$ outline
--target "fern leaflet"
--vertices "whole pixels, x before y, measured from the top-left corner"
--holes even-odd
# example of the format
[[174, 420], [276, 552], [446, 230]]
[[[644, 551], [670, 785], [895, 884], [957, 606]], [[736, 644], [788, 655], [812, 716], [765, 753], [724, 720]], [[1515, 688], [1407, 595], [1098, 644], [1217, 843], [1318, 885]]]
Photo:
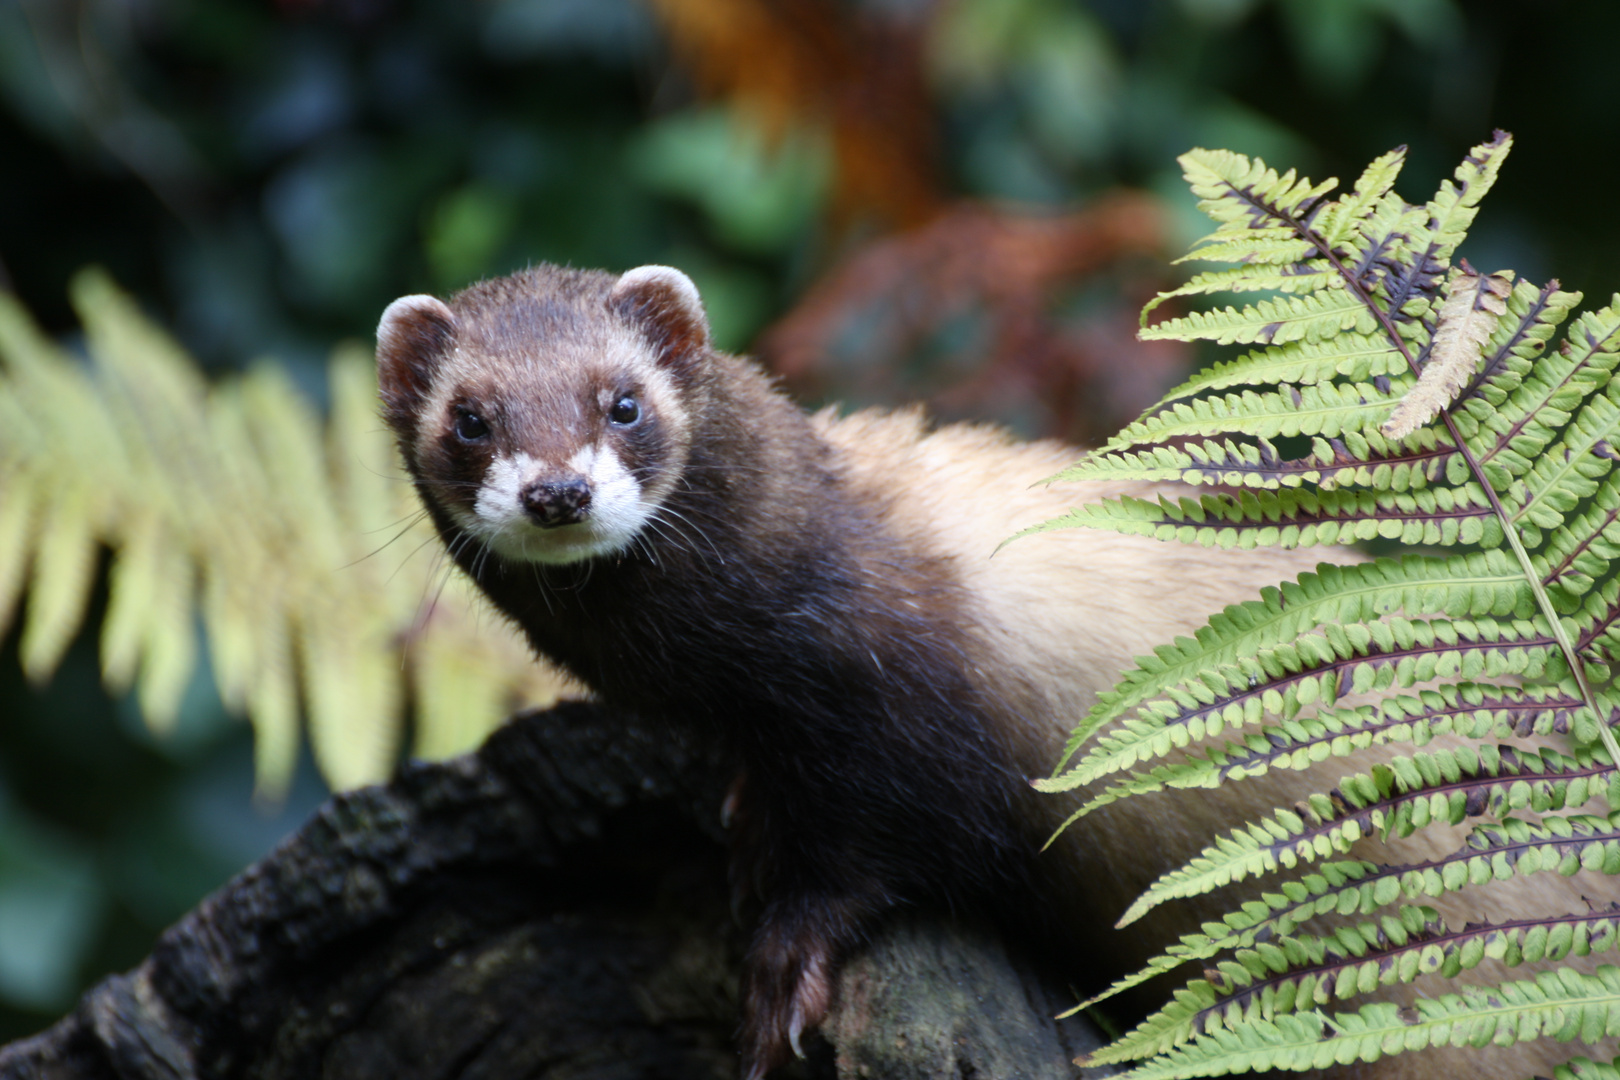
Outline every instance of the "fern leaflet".
[[[1304, 548], [1378, 539], [1441, 550], [1309, 573], [1213, 616], [1201, 630], [1142, 657], [1081, 721], [1045, 790], [1060, 793], [1104, 781], [1069, 818], [1148, 792], [1235, 784], [1266, 773], [1340, 769], [1308, 798], [1222, 833], [1185, 865], [1162, 875], [1121, 917], [1123, 926], [1159, 904], [1251, 882], [1226, 916], [1169, 948], [1093, 1001], [1190, 962], [1205, 968], [1159, 1013], [1093, 1057], [1097, 1064], [1151, 1057], [1127, 1076], [1193, 1076], [1261, 1068], [1308, 1069], [1458, 1041], [1501, 1043], [1611, 1029], [1620, 971], [1582, 976], [1562, 966], [1529, 980], [1417, 1002], [1415, 1011], [1381, 1001], [1331, 1016], [1321, 1006], [1431, 974], [1450, 978], [1482, 962], [1552, 961], [1612, 946], [1617, 916], [1610, 908], [1453, 925], [1424, 903], [1550, 870], [1560, 875], [1620, 873], [1620, 822], [1581, 811], [1595, 796], [1620, 809], [1614, 671], [1620, 652], [1620, 302], [1570, 318], [1581, 296], [1453, 261], [1512, 143], [1500, 133], [1476, 148], [1426, 204], [1410, 206], [1393, 193], [1404, 149], [1373, 161], [1348, 195], [1227, 151], [1194, 151], [1181, 158], [1188, 181], [1216, 228], [1187, 258], [1225, 263], [1146, 306], [1141, 336], [1252, 346], [1192, 378], [1057, 480], [1180, 481], [1195, 489], [1092, 503], [1034, 529], [1086, 527], [1207, 546]], [[1245, 303], [1187, 311], [1186, 301], [1223, 291]], [[1363, 853], [1408, 843], [1431, 853], [1406, 861]], [[1434, 852], [1438, 836], [1475, 820], [1460, 847]]]
[[42, 336], [15, 302], [0, 295], [0, 632], [28, 594], [20, 644], [24, 671], [35, 681], [49, 677], [82, 624], [101, 553], [111, 550], [108, 609], [101, 630], [102, 673], [113, 692], [133, 691], [142, 713], [156, 729], [172, 724], [205, 649], [224, 703], [253, 721], [260, 796], [275, 798], [292, 775], [304, 715], [317, 762], [334, 787], [384, 779], [395, 763], [407, 693], [414, 697], [418, 753], [440, 756], [468, 749], [519, 705], [552, 701], [562, 682], [535, 666], [526, 647], [501, 625], [481, 617], [471, 587], [426, 556], [405, 558], [429, 537], [376, 416], [371, 357], [355, 348], [340, 349], [331, 364], [332, 416], [325, 424], [283, 374], [269, 367], [209, 387], [192, 361], [98, 273], [78, 277], [73, 297], [84, 326], [90, 363], [78, 363]]

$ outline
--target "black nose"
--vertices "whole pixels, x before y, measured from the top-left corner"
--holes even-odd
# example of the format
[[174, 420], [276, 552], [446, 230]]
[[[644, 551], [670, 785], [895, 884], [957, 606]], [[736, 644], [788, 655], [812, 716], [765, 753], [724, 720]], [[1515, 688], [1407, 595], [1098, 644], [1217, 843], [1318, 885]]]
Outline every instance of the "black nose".
[[568, 479], [531, 482], [521, 490], [520, 497], [523, 506], [531, 521], [543, 528], [550, 528], [580, 522], [588, 516], [591, 498], [589, 482], [584, 478], [576, 476]]

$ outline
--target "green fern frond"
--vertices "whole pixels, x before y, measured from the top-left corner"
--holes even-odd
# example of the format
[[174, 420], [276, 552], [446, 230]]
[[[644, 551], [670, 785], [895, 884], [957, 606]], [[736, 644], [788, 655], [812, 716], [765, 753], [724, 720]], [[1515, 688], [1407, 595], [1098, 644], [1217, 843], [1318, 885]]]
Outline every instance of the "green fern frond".
[[1122, 533], [1231, 549], [1266, 547], [1294, 548], [1385, 538], [1411, 545], [1495, 545], [1501, 542], [1501, 526], [1490, 504], [1476, 484], [1396, 493], [1340, 489], [1207, 495], [1173, 500], [1161, 496], [1156, 503], [1128, 496], [1104, 502], [1084, 504], [1048, 524], [1052, 528], [1088, 526]]
[[[1330, 1014], [1317, 1010], [1279, 1015], [1271, 1020], [1212, 1030], [1120, 1076], [1129, 1080], [1172, 1080], [1264, 1069], [1302, 1071], [1358, 1062], [1376, 1062], [1384, 1056], [1434, 1046], [1472, 1046], [1507, 1045], [1542, 1038], [1594, 1042], [1620, 1025], [1620, 969], [1605, 964], [1589, 975], [1566, 969], [1488, 988], [1464, 987], [1460, 993], [1418, 1001], [1407, 1009], [1392, 1003], [1373, 1003], [1353, 1012]], [[1091, 1055], [1084, 1063], [1104, 1063], [1101, 1055]]]
[[1614, 949], [1620, 924], [1620, 907], [1551, 918], [1529, 918], [1500, 923], [1470, 923], [1459, 930], [1448, 930], [1432, 909], [1404, 904], [1393, 914], [1327, 935], [1280, 938], [1235, 951], [1234, 960], [1219, 964], [1212, 984], [1220, 998], [1215, 1005], [1190, 1019], [1188, 1034], [1205, 1028], [1218, 1013], [1227, 1026], [1373, 993], [1382, 987], [1408, 984], [1428, 974], [1452, 977], [1490, 958], [1509, 968]]
[[[1360, 882], [1384, 870], [1378, 863], [1355, 860], [1322, 863], [1315, 871], [1281, 883], [1279, 892], [1264, 894], [1223, 917], [1223, 921], [1203, 923], [1201, 934], [1188, 934], [1139, 969], [1074, 1008], [1078, 1012], [1187, 963], [1203, 961], [1227, 951], [1248, 947], [1263, 938], [1289, 934], [1294, 927], [1322, 913], [1369, 913], [1400, 895], [1386, 888], [1360, 888]], [[1111, 1045], [1108, 1052], [1122, 1060], [1137, 1056], [1143, 1042], [1135, 1035], [1136, 1050]], [[1198, 982], [1204, 1000], [1213, 1001], [1211, 983], [1204, 979]], [[1191, 1016], [1181, 1005], [1171, 1004], [1160, 1012]], [[1159, 1049], [1165, 1049], [1181, 1040], [1172, 1035]], [[1151, 1031], [1162, 1030], [1157, 1022]], [[1149, 1030], [1139, 1025], [1136, 1032]], [[1392, 880], [1385, 877], [1380, 886]]]
[[1577, 408], [1598, 388], [1608, 385], [1616, 363], [1620, 329], [1619, 304], [1600, 312], [1579, 315], [1569, 329], [1563, 347], [1528, 358], [1518, 355], [1508, 374], [1523, 374], [1517, 385], [1509, 384], [1505, 398], [1493, 406], [1483, 394], [1471, 399], [1455, 413], [1471, 449], [1495, 489], [1509, 495], [1514, 481], [1526, 475], [1554, 442]]
[[1605, 1063], [1578, 1056], [1556, 1067], [1553, 1074], [1553, 1080], [1620, 1080], [1620, 1060]]
[[0, 301], [0, 626], [27, 592], [20, 651], [29, 678], [46, 679], [81, 626], [101, 552], [110, 550], [108, 610], [100, 630], [104, 678], [115, 694], [132, 690], [144, 716], [159, 731], [172, 724], [205, 647], [222, 699], [254, 722], [260, 793], [273, 798], [285, 787], [296, 761], [302, 712], [319, 767], [335, 787], [383, 779], [397, 760], [405, 700], [413, 699], [419, 752], [444, 755], [472, 746], [517, 706], [550, 702], [562, 688], [503, 624], [484, 617], [474, 592], [429, 554], [412, 555], [431, 538], [376, 411], [371, 357], [359, 348], [340, 349], [331, 364], [332, 415], [324, 422], [282, 372], [270, 366], [210, 387], [189, 358], [100, 274], [78, 277], [72, 298], [83, 322], [89, 363], [76, 362], [43, 337], [11, 298]]
[[1478, 205], [1494, 184], [1502, 164], [1512, 147], [1512, 136], [1499, 130], [1490, 141], [1473, 148], [1454, 173], [1452, 181], [1443, 181], [1435, 196], [1424, 207], [1428, 227], [1414, 233], [1412, 246], [1425, 245], [1421, 255], [1412, 263], [1419, 273], [1434, 265], [1447, 265], [1456, 248], [1464, 239], [1478, 212]]
[[1605, 791], [1616, 770], [1599, 751], [1580, 751], [1572, 757], [1550, 748], [1539, 750], [1485, 743], [1392, 758], [1368, 771], [1343, 778], [1332, 795], [1314, 795], [1295, 811], [1280, 810], [1225, 834], [1182, 867], [1164, 874], [1123, 914], [1118, 925], [1128, 925], [1162, 902], [1201, 894], [1247, 878], [1271, 874], [1335, 854], [1345, 854], [1364, 836], [1406, 836], [1433, 823], [1457, 825], [1467, 817], [1527, 809], [1540, 814], [1583, 804], [1594, 794]]
[[[1117, 446], [1157, 444], [1175, 445], [1178, 441], [1219, 435], [1259, 439], [1299, 436], [1336, 437], [1347, 431], [1357, 431], [1384, 417], [1413, 381], [1407, 375], [1390, 380], [1389, 388], [1345, 386], [1329, 383], [1296, 387], [1285, 383], [1276, 392], [1260, 393], [1251, 391], [1179, 401], [1126, 427], [1093, 458], [1117, 458]], [[1060, 479], [1092, 479], [1083, 465], [1072, 474], [1061, 474]]]
[[[1335, 492], [1287, 494], [1264, 501], [1232, 496], [1205, 497], [1195, 505], [1182, 499], [1184, 513], [1151, 511], [1141, 502], [1120, 501], [1082, 509], [1048, 526], [1091, 525], [1192, 542], [1242, 545], [1342, 541], [1381, 531], [1381, 535], [1442, 542], [1452, 539], [1490, 543], [1499, 539], [1501, 526], [1488, 492], [1467, 482], [1417, 498], [1357, 498], [1344, 492], [1344, 470], [1328, 479], [1320, 471], [1298, 473], [1297, 482], [1331, 482]], [[1380, 406], [1401, 396], [1397, 390], [1352, 383], [1296, 388], [1285, 386], [1268, 395], [1252, 392], [1175, 400], [1128, 428], [1104, 450], [1063, 475], [1067, 479], [1140, 474], [1254, 483], [1255, 468], [1240, 478], [1227, 469], [1213, 477], [1194, 460], [1197, 444], [1187, 439], [1224, 433], [1260, 444], [1241, 464], [1266, 466], [1275, 455], [1264, 438], [1307, 433], [1324, 418], [1352, 430], [1370, 431], [1369, 418], [1354, 411], [1372, 395]], [[1527, 287], [1516, 289], [1491, 341], [1492, 356], [1477, 401], [1504, 394], [1503, 374], [1516, 378], [1574, 300], [1573, 295]], [[1479, 187], [1494, 175], [1492, 160], [1508, 144], [1500, 139], [1479, 149], [1459, 172], [1459, 183], [1472, 186], [1461, 192], [1445, 187], [1431, 206], [1439, 233], [1429, 237], [1428, 253], [1449, 254], [1446, 222], [1468, 218]], [[1541, 486], [1548, 501], [1566, 503], [1592, 493], [1595, 468], [1580, 462], [1561, 471], [1546, 457], [1538, 466], [1549, 475]], [[1252, 208], [1270, 231], [1280, 221], [1312, 239], [1310, 227], [1265, 204], [1275, 192], [1269, 185], [1264, 191], [1246, 192], [1236, 201]], [[1220, 154], [1215, 164], [1246, 183], [1259, 174], [1270, 185], [1284, 179]], [[1587, 447], [1603, 443], [1613, 416], [1581, 427]], [[1217, 187], [1195, 159], [1189, 166], [1189, 180], [1206, 197]], [[1227, 461], [1246, 456], [1244, 443], [1203, 443]], [[1362, 507], [1362, 519], [1344, 529], [1334, 511], [1343, 506]], [[1444, 463], [1448, 481], [1465, 479], [1469, 470], [1458, 457]], [[1344, 410], [1310, 408], [1306, 395], [1331, 395], [1312, 400], [1347, 404]], [[1082, 737], [1108, 721], [1095, 712], [1079, 730]], [[1330, 443], [1315, 448], [1324, 465], [1338, 449]], [[1324, 498], [1329, 511], [1325, 530], [1308, 515], [1321, 512]], [[1198, 528], [1199, 512], [1223, 519], [1215, 526]], [[1374, 169], [1382, 177], [1394, 169], [1394, 157]], [[1253, 319], [1273, 313], [1258, 306], [1248, 309]], [[1121, 451], [1117, 448], [1151, 446], [1147, 460], [1141, 450]], [[1370, 461], [1366, 480], [1382, 479]], [[1318, 238], [1317, 248], [1332, 258], [1332, 249]], [[1188, 323], [1179, 327], [1193, 336], [1202, 331]], [[1595, 367], [1591, 355], [1574, 366]], [[1571, 473], [1586, 483], [1572, 489]], [[1293, 192], [1297, 182], [1289, 179], [1284, 191]], [[1235, 221], [1229, 210], [1216, 220]], [[1600, 406], [1591, 404], [1586, 413], [1595, 414]]]
[[1564, 524], [1565, 516], [1584, 500], [1592, 497], [1613, 473], [1615, 463], [1606, 450], [1620, 429], [1620, 388], [1610, 382], [1608, 393], [1590, 396], [1565, 429], [1558, 443], [1537, 455], [1529, 470], [1502, 495], [1514, 523], [1523, 522], [1525, 541], [1532, 546], [1540, 543], [1543, 531], [1555, 529]]
[[1533, 563], [1560, 612], [1567, 614], [1579, 605], [1614, 567], [1616, 557], [1620, 555], [1620, 490], [1613, 485], [1605, 485], [1595, 492], [1591, 505], [1579, 516], [1566, 522], [1566, 527], [1549, 535], [1545, 547], [1533, 557]]
[[1265, 384], [1318, 384], [1342, 377], [1359, 383], [1381, 376], [1398, 376], [1409, 372], [1404, 358], [1386, 343], [1372, 337], [1338, 336], [1325, 341], [1289, 343], [1285, 346], [1246, 354], [1235, 361], [1221, 362], [1204, 369], [1167, 393], [1160, 406], [1232, 387]]
[[1192, 258], [1207, 259], [1221, 257], [1229, 261], [1241, 261], [1247, 265], [1236, 269], [1202, 272], [1175, 289], [1159, 294], [1154, 303], [1161, 303], [1174, 297], [1264, 291], [1292, 294], [1301, 294], [1340, 287], [1342, 283], [1328, 266], [1300, 263], [1293, 259], [1282, 259], [1288, 264], [1271, 274], [1257, 272], [1257, 268], [1301, 246], [1297, 241], [1266, 251], [1250, 248], [1240, 251], [1230, 250], [1235, 245], [1221, 245], [1224, 250], [1219, 257], [1204, 251], [1195, 252]]
[[[1231, 960], [1221, 962], [1185, 994], [1110, 1045], [1105, 1052], [1110, 1061], [1127, 1060], [1163, 1051], [1210, 1030], [1231, 1029], [1372, 992], [1383, 986], [1409, 983], [1420, 976], [1437, 972], [1453, 974], [1474, 967], [1484, 955], [1483, 943], [1490, 938], [1482, 931], [1448, 938], [1433, 909], [1405, 905], [1377, 921], [1342, 927], [1327, 937], [1302, 936], [1271, 939], [1236, 951]], [[1592, 952], [1592, 932], [1587, 931], [1578, 947]], [[1598, 921], [1612, 932], [1615, 915], [1610, 913]], [[1597, 948], [1607, 947], [1611, 941], [1600, 928]], [[1510, 941], [1515, 928], [1506, 928], [1497, 937]]]
[[[1470, 924], [1458, 932], [1446, 929], [1432, 909], [1404, 904], [1392, 916], [1341, 928], [1327, 937], [1273, 937], [1259, 942], [1255, 933], [1236, 935], [1219, 944], [1184, 949], [1176, 962], [1200, 960], [1232, 948], [1234, 957], [1191, 984], [1168, 1005], [1119, 1038], [1093, 1059], [1098, 1064], [1119, 1062], [1163, 1052], [1211, 1030], [1227, 1030], [1375, 992], [1384, 987], [1409, 984], [1429, 974], [1452, 977], [1489, 959], [1508, 967], [1598, 953], [1615, 947], [1620, 908], [1542, 919], [1527, 919], [1501, 924]], [[1376, 887], [1389, 878], [1362, 886]], [[1481, 880], [1492, 880], [1490, 868]]]
[[[1257, 436], [1253, 445], [1234, 440], [1188, 440], [1136, 450], [1092, 453], [1053, 477], [1051, 481], [1115, 480], [1140, 481], [1182, 480], [1190, 483], [1273, 489], [1316, 484], [1326, 488], [1351, 485], [1369, 485], [1401, 491], [1423, 486], [1454, 471], [1459, 455], [1445, 433], [1423, 428], [1404, 440], [1391, 441], [1375, 429], [1363, 432], [1343, 431], [1338, 438], [1313, 437], [1311, 454], [1297, 459], [1284, 459], [1267, 439]], [[1019, 536], [1042, 530], [1037, 526]]]
[[[1349, 567], [1321, 566], [1317, 572], [1263, 593], [1260, 600], [1229, 606], [1195, 634], [1138, 660], [1111, 692], [1104, 693], [1072, 737], [1065, 760], [1098, 730], [1161, 698], [1169, 698], [1098, 741], [1098, 748], [1083, 763], [1040, 784], [1042, 791], [1064, 791], [1135, 763], [1142, 755], [1128, 752], [1129, 745], [1148, 737], [1159, 743], [1156, 754], [1183, 739], [1158, 733], [1172, 724], [1196, 687], [1217, 681], [1259, 708], [1276, 714], [1296, 704], [1336, 700], [1343, 661], [1365, 661], [1370, 671], [1399, 661], [1398, 650], [1408, 647], [1441, 659], [1431, 648], [1436, 637], [1403, 630], [1399, 639], [1382, 618], [1396, 610], [1415, 617], [1439, 612], [1455, 619], [1488, 618], [1482, 623], [1455, 627], [1467, 645], [1456, 652], [1473, 656], [1458, 667], [1468, 678], [1515, 655], [1509, 666], [1521, 673], [1538, 665], [1524, 655], [1546, 651], [1548, 638], [1528, 627], [1513, 624], [1534, 611], [1523, 579], [1506, 555], [1494, 550], [1448, 559], [1412, 556], [1399, 561], [1384, 559]], [[1275, 681], [1297, 687], [1297, 702], [1263, 684]], [[1310, 631], [1332, 624], [1335, 628], [1313, 638]], [[1101, 768], [1102, 755], [1110, 756], [1113, 763]], [[1372, 688], [1351, 680], [1355, 690]], [[1313, 673], [1327, 677], [1312, 685]]]
[[[1143, 328], [1138, 335], [1143, 340], [1206, 340], [1219, 344], [1283, 344], [1295, 341], [1315, 343], [1353, 329], [1359, 335], [1371, 335], [1377, 326], [1358, 297], [1340, 288], [1312, 293], [1303, 297], [1261, 301], [1243, 309], [1229, 307], [1213, 312], [1195, 312]], [[1260, 289], [1277, 289], [1269, 276], [1255, 286]], [[1225, 291], [1232, 291], [1230, 278]]]
[[1314, 224], [1321, 237], [1322, 246], [1328, 251], [1338, 251], [1346, 244], [1368, 233], [1367, 224], [1381, 207], [1401, 204], [1391, 198], [1394, 184], [1405, 162], [1406, 147], [1402, 146], [1387, 152], [1370, 163], [1356, 182], [1350, 195], [1325, 207]]
[[[1263, 893], [1219, 922], [1206, 923], [1201, 934], [1187, 935], [1140, 970], [1079, 1006], [1086, 1007], [1179, 966], [1289, 938], [1304, 924], [1321, 916], [1368, 916], [1399, 900], [1423, 900], [1527, 873], [1556, 872], [1566, 876], [1582, 869], [1611, 874], [1620, 873], [1620, 815], [1549, 817], [1539, 825], [1514, 819], [1476, 826], [1462, 845], [1449, 855], [1418, 863], [1387, 865], [1357, 860], [1323, 863], [1316, 872], [1280, 883], [1279, 891]], [[1568, 926], [1561, 920], [1532, 920], [1523, 928], [1528, 936], [1520, 940], [1510, 926], [1495, 957], [1511, 964], [1539, 960], [1551, 950], [1569, 950], [1585, 916], [1574, 916]], [[1139, 1038], [1172, 1032], [1175, 1024], [1187, 1023], [1187, 1029], [1171, 1035], [1169, 1045], [1192, 1033], [1212, 1004], [1188, 1010], [1173, 1004], [1131, 1036], [1137, 1050], [1144, 1049]], [[1470, 931], [1456, 941], [1480, 944], [1477, 954], [1457, 952], [1457, 963], [1470, 968], [1484, 952], [1486, 931]], [[1566, 790], [1566, 805], [1582, 805], [1585, 792], [1573, 788]], [[1220, 994], [1230, 996], [1231, 989], [1206, 976], [1205, 982]], [[1136, 1055], [1121, 1044], [1114, 1051], [1127, 1057]], [[1423, 966], [1422, 973], [1445, 968], [1444, 964]], [[1437, 955], [1450, 964], [1445, 944]]]
[[[1383, 1004], [1329, 1017], [1321, 1005], [1432, 973], [1452, 977], [1489, 955], [1508, 964], [1606, 949], [1614, 941], [1615, 911], [1445, 928], [1421, 902], [1525, 873], [1620, 872], [1619, 820], [1569, 813], [1597, 796], [1620, 808], [1617, 668], [1620, 656], [1620, 295], [1607, 308], [1570, 317], [1581, 295], [1452, 262], [1512, 142], [1503, 132], [1473, 151], [1426, 205], [1408, 205], [1392, 192], [1403, 150], [1375, 160], [1348, 196], [1223, 150], [1183, 156], [1187, 180], [1218, 227], [1187, 258], [1227, 263], [1146, 306], [1141, 336], [1259, 345], [1188, 380], [1102, 448], [1054, 479], [1176, 480], [1216, 490], [1088, 504], [1041, 528], [1083, 526], [1214, 547], [1307, 546], [1374, 538], [1466, 550], [1319, 571], [1214, 615], [1202, 629], [1141, 659], [1084, 717], [1045, 791], [1107, 781], [1070, 819], [1145, 792], [1229, 784], [1280, 770], [1365, 770], [1321, 781], [1331, 789], [1217, 835], [1195, 859], [1162, 875], [1123, 915], [1121, 926], [1159, 904], [1263, 877], [1263, 891], [1109, 988], [1109, 994], [1190, 962], [1206, 969], [1153, 1018], [1094, 1057], [1098, 1063], [1159, 1055], [1128, 1075], [1206, 1075], [1252, 1068], [1310, 1068], [1424, 1047], [1466, 1028], [1475, 1043], [1604, 1028], [1619, 980], [1605, 967], [1601, 986], [1562, 968], [1537, 980], [1418, 1003], [1415, 1012]], [[1363, 837], [1385, 842], [1482, 817], [1459, 850], [1424, 863], [1382, 865], [1346, 856]], [[1255, 299], [1240, 306], [1150, 318], [1162, 302], [1223, 291]], [[1541, 1011], [1534, 1002], [1560, 988], [1590, 1001]], [[1364, 920], [1317, 933], [1299, 927], [1319, 915]], [[1569, 738], [1568, 751], [1499, 740]], [[1376, 766], [1350, 756], [1382, 746]]]
[[1279, 228], [1267, 230], [1254, 229], [1246, 232], [1223, 232], [1206, 237], [1187, 255], [1174, 260], [1175, 265], [1192, 261], [1241, 263], [1247, 266], [1297, 266], [1314, 255], [1313, 245], [1299, 239], [1293, 229]]
[[1188, 753], [1183, 759], [1132, 774], [1127, 780], [1114, 783], [1084, 804], [1074, 819], [1128, 796], [1169, 789], [1209, 788], [1264, 775], [1275, 769], [1306, 770], [1334, 757], [1345, 757], [1388, 741], [1423, 746], [1441, 734], [1477, 739], [1567, 733], [1581, 699], [1554, 687], [1498, 687], [1490, 684], [1464, 683], [1429, 688], [1416, 695], [1391, 695], [1375, 706], [1365, 705], [1350, 709], [1320, 708], [1315, 714], [1262, 725], [1243, 739]]
[[1065, 775], [1040, 782], [1040, 790], [1059, 791], [1090, 782], [1220, 734], [1224, 730], [1258, 725], [1267, 715], [1290, 716], [1304, 706], [1335, 701], [1339, 695], [1407, 689], [1437, 678], [1520, 676], [1538, 678], [1561, 659], [1556, 641], [1527, 621], [1390, 620], [1359, 626], [1327, 626], [1323, 633], [1262, 650], [1236, 664], [1203, 672], [1198, 680], [1170, 689], [1164, 702], [1155, 702], [1098, 739], [1095, 747]]
[[1292, 169], [1280, 175], [1260, 162], [1226, 150], [1192, 150], [1180, 159], [1192, 191], [1200, 200], [1198, 207], [1220, 227], [1200, 244], [1230, 237], [1242, 237], [1269, 227], [1286, 226], [1310, 211], [1321, 195], [1337, 187], [1337, 178], [1317, 184], [1298, 177]]

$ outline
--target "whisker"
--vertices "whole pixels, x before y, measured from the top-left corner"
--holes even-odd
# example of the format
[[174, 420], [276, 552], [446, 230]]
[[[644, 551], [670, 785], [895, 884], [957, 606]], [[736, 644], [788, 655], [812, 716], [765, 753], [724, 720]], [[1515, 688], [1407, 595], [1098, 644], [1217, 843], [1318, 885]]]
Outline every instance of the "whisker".
[[[663, 521], [664, 517], [675, 519], [670, 524], [672, 528], [676, 527], [674, 522], [678, 522], [686, 526], [701, 540], [706, 543], [720, 565], [724, 565], [726, 561], [722, 552], [701, 526], [689, 516], [671, 507], [666, 503], [655, 510], [651, 520]], [[692, 548], [694, 554], [700, 553], [694, 544]]]
[[548, 615], [555, 613], [551, 598], [551, 590], [548, 584], [542, 565], [537, 562], [530, 562], [537, 589], [546, 608]]
[[[402, 558], [386, 580], [390, 583], [402, 572], [409, 561], [424, 549], [430, 546], [436, 546], [438, 552], [436, 559], [442, 561], [448, 553], [448, 549], [438, 542], [439, 538], [435, 536], [427, 537]], [[430, 575], [437, 572], [437, 564], [429, 570]]]
[[[344, 565], [339, 567], [340, 571], [355, 566], [376, 556], [402, 538], [422, 520], [429, 515], [425, 509], [408, 516], [395, 534], [376, 548]], [[409, 555], [414, 555], [424, 545], [419, 545]], [[423, 543], [431, 542], [433, 537]], [[398, 567], [393, 573], [398, 574]]]
[[[656, 567], [660, 565], [656, 554], [656, 550], [650, 542], [644, 531], [638, 531], [631, 544], [632, 549], [639, 550], [647, 561]], [[649, 520], [649, 526], [655, 523]]]

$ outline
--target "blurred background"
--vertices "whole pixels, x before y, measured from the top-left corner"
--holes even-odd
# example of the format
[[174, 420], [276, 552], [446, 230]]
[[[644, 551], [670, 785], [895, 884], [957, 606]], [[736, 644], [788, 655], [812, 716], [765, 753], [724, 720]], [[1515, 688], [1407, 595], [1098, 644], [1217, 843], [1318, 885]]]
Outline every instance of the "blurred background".
[[[367, 340], [384, 305], [405, 292], [443, 292], [541, 260], [619, 270], [652, 261], [682, 266], [700, 285], [721, 346], [756, 353], [808, 404], [929, 402], [936, 412], [1079, 441], [1104, 437], [1204, 358], [1178, 347], [1134, 343], [1137, 309], [1175, 277], [1167, 263], [1204, 231], [1173, 160], [1191, 146], [1226, 147], [1319, 177], [1353, 178], [1370, 158], [1400, 143], [1412, 148], [1399, 191], [1419, 203], [1494, 126], [1513, 131], [1518, 144], [1463, 253], [1479, 268], [1560, 280], [1601, 302], [1620, 286], [1620, 215], [1607, 207], [1620, 131], [1611, 72], [1620, 5], [1592, 0], [611, 0], [0, 0], [0, 283], [70, 348], [79, 334], [67, 282], [80, 267], [101, 265], [213, 372], [271, 358], [320, 400], [330, 349], [344, 339]], [[326, 792], [307, 760], [283, 803], [254, 805], [250, 732], [220, 707], [204, 669], [187, 695], [173, 735], [151, 736], [132, 702], [102, 691], [94, 630], [83, 632], [48, 686], [24, 682], [14, 627], [0, 644], [0, 1043], [45, 1027], [92, 981], [138, 962], [164, 926], [297, 825]]]

